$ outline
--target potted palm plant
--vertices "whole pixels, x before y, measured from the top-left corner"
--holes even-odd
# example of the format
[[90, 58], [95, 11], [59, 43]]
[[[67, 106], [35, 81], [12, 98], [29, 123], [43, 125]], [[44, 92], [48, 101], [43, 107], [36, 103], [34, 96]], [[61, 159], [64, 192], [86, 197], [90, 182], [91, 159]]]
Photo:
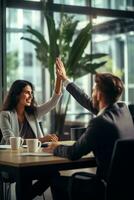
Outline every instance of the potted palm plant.
[[[54, 18], [47, 13], [45, 16], [48, 30], [49, 42], [48, 42], [43, 34], [36, 30], [31, 28], [30, 26], [27, 26], [26, 32], [31, 34], [35, 39], [28, 37], [24, 37], [20, 38], [34, 44], [37, 58], [41, 63], [43, 67], [48, 68], [50, 74], [51, 86], [53, 89], [54, 77], [54, 67], [55, 61], [57, 56], [60, 56], [64, 63], [66, 67], [66, 71], [69, 78], [73, 78], [74, 80], [87, 74], [90, 73], [94, 74], [98, 68], [104, 65], [107, 61], [97, 62], [96, 61], [101, 58], [107, 55], [103, 53], [92, 54], [84, 53], [87, 46], [91, 40], [92, 30], [92, 26], [90, 22], [83, 28], [78, 32], [77, 27], [79, 21], [74, 19], [74, 16], [69, 16], [65, 14], [62, 14], [61, 20], [58, 28], [56, 28]], [[59, 134], [63, 133], [65, 119], [69, 102], [70, 96], [69, 94], [64, 95], [65, 91], [63, 91], [63, 95], [59, 103], [54, 112], [55, 117], [55, 123], [54, 130]]]

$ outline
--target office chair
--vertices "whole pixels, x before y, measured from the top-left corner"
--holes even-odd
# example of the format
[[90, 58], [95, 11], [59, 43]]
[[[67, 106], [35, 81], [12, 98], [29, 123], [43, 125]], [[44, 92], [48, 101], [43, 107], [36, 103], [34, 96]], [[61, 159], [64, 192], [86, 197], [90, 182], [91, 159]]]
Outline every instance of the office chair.
[[70, 138], [71, 140], [75, 140], [75, 141], [79, 139], [81, 136], [86, 130], [86, 128], [84, 127], [71, 127], [70, 132]]
[[125, 200], [134, 199], [134, 139], [126, 139], [122, 140], [118, 140], [115, 144], [112, 157], [110, 166], [109, 171], [107, 184], [106, 193], [106, 200], [113, 200], [120, 199]]
[[[129, 200], [134, 199], [134, 139], [126, 139], [122, 140], [117, 140], [114, 147], [110, 165], [107, 179], [107, 183], [102, 180], [97, 179], [96, 176], [88, 173], [82, 172], [75, 173], [72, 177], [70, 183], [69, 192], [70, 196], [70, 200], [83, 200], [81, 199], [88, 200]], [[91, 195], [89, 196], [88, 194], [89, 190]], [[81, 193], [81, 189], [82, 187], [82, 191]]]
[[134, 104], [129, 104], [128, 107], [132, 117], [134, 123]]
[[[3, 200], [10, 200], [11, 185], [11, 183], [13, 183], [14, 182], [12, 178], [8, 176], [8, 174], [4, 172], [0, 172], [0, 200], [2, 199]], [[0, 142], [1, 144], [1, 140], [3, 136], [2, 135], [1, 128], [0, 131]]]
[[3, 200], [4, 198], [4, 194], [3, 183], [1, 178], [1, 174], [0, 176], [0, 200]]

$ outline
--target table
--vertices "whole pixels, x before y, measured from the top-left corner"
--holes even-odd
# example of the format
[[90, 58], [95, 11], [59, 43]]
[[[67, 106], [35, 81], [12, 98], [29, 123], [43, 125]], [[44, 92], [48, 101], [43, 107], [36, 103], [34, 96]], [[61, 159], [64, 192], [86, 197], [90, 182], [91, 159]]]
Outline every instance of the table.
[[29, 175], [33, 180], [44, 173], [44, 171], [57, 170], [65, 170], [83, 168], [91, 167], [95, 167], [96, 165], [95, 159], [92, 153], [91, 153], [76, 161], [71, 161], [66, 158], [64, 158], [53, 156], [49, 156], [45, 157], [41, 156], [22, 156], [18, 154], [18, 151], [14, 151], [9, 149], [7, 150], [0, 150], [0, 172], [7, 172], [10, 176], [14, 177], [15, 181], [18, 185], [19, 196], [20, 194], [19, 200], [22, 200], [22, 198], [21, 183], [22, 177], [26, 179]]

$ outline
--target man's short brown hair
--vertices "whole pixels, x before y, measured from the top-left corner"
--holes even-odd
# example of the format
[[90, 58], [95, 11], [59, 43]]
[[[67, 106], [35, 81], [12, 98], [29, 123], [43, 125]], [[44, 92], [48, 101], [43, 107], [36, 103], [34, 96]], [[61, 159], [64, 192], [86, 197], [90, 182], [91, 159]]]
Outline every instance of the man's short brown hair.
[[95, 80], [98, 91], [99, 89], [104, 95], [104, 97], [107, 103], [114, 103], [118, 100], [122, 93], [124, 89], [124, 86], [122, 80], [118, 77], [110, 73], [97, 73], [95, 77]]

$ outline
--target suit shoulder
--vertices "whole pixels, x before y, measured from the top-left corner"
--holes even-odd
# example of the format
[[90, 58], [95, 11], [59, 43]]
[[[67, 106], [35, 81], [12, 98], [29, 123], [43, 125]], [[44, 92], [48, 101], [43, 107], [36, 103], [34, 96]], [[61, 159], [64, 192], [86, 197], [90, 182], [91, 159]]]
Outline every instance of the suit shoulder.
[[1, 110], [0, 115], [9, 115], [10, 113], [10, 111], [2, 111]]
[[90, 120], [90, 128], [92, 126], [96, 128], [102, 127], [103, 125], [107, 123], [107, 120], [102, 116], [98, 116], [93, 118]]
[[7, 117], [12, 116], [10, 115], [15, 112], [11, 111], [1, 111], [0, 114], [1, 117]]
[[108, 125], [109, 126], [111, 124], [113, 124], [113, 120], [111, 120], [111, 117], [109, 115], [105, 114], [98, 116], [94, 118], [91, 120], [91, 124], [92, 124], [98, 128], [100, 127], [100, 128], [104, 127]]

